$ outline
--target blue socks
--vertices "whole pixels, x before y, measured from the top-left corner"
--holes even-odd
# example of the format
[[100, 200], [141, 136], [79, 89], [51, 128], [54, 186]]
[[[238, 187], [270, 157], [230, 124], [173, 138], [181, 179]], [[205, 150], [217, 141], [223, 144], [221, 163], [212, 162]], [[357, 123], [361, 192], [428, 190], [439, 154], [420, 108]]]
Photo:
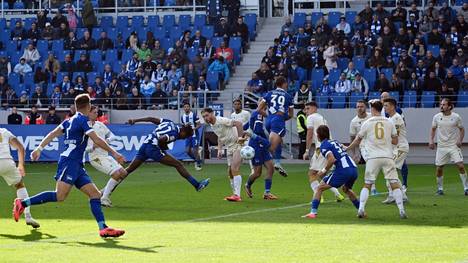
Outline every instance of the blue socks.
[[359, 205], [360, 203], [358, 199], [354, 200], [351, 200], [351, 201], [357, 210], [358, 208], [359, 210]]
[[254, 182], [251, 178], [252, 177], [249, 177], [247, 182], [247, 186], [250, 187], [252, 186]]
[[41, 204], [51, 202], [57, 202], [57, 196], [55, 191], [45, 191], [47, 192], [42, 192], [36, 195], [22, 201], [22, 205], [25, 207], [29, 207], [29, 206]]
[[318, 208], [320, 204], [320, 200], [318, 199], [313, 199], [312, 202], [311, 209], [311, 213], [317, 214]]
[[273, 159], [275, 165], [280, 165], [282, 151], [282, 147], [280, 144], [276, 149], [273, 155]]
[[185, 178], [187, 179], [186, 180], [192, 184], [197, 190], [199, 186], [199, 183], [194, 177], [190, 176]]
[[91, 211], [96, 220], [100, 230], [107, 228], [101, 206], [101, 202], [100, 199], [91, 199], [89, 200]]
[[272, 183], [272, 179], [265, 179], [265, 193], [270, 193]]
[[407, 187], [408, 171], [408, 167], [406, 163], [406, 161], [405, 161], [402, 167], [401, 172], [403, 182], [401, 183], [406, 187]]

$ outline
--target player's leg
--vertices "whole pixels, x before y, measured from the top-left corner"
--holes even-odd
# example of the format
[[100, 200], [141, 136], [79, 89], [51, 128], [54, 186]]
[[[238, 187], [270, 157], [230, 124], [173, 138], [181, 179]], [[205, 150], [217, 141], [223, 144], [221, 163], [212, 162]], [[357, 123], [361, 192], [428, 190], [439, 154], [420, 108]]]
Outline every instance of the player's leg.
[[382, 161], [382, 168], [384, 176], [386, 180], [390, 185], [393, 193], [393, 197], [395, 198], [395, 202], [399, 210], [400, 218], [405, 219], [407, 218], [403, 202], [403, 193], [401, 189], [401, 183], [398, 177], [398, 174], [393, 160], [388, 159]]
[[436, 158], [435, 162], [436, 168], [437, 188], [437, 190], [436, 194], [439, 195], [444, 195], [443, 186], [443, 180], [444, 176], [443, 169], [446, 164], [450, 162], [450, 157], [449, 150], [445, 148], [441, 147], [437, 147], [436, 154]]
[[347, 195], [349, 199], [352, 203], [356, 209], [359, 209], [360, 202], [356, 195], [352, 190], [352, 189], [347, 186], [348, 185], [343, 185], [342, 187], [342, 191]]
[[403, 183], [402, 188], [403, 186], [405, 193], [408, 186], [408, 176], [409, 172], [408, 167], [406, 160], [405, 160], [403, 165], [401, 169], [402, 183], [402, 185]]
[[[18, 183], [14, 185], [17, 191], [17, 198], [21, 200], [24, 200], [29, 198], [28, 192], [26, 188], [22, 179], [20, 179], [22, 180]], [[30, 211], [30, 207], [26, 207], [24, 210], [24, 212], [26, 224], [31, 226], [34, 228], [38, 228], [41, 226], [40, 225], [32, 216]]]
[[165, 153], [165, 155], [158, 161], [162, 164], [175, 168], [181, 176], [185, 178], [197, 191], [200, 191], [204, 189], [209, 183], [210, 178], [200, 181], [199, 181], [192, 176], [185, 168], [182, 163], [173, 157], [172, 155]]
[[193, 136], [191, 147], [192, 155], [194, 156], [195, 164], [195, 168], [198, 172], [199, 171], [202, 169], [201, 162], [201, 158], [199, 152], [199, 147], [198, 138], [194, 137]]
[[376, 178], [379, 173], [381, 169], [380, 159], [372, 159], [367, 161], [365, 171], [364, 181], [364, 185], [360, 193], [359, 198], [359, 202], [358, 217], [361, 218], [366, 218], [367, 216], [366, 212], [365, 211], [365, 207], [369, 196], [369, 192], [371, 189], [372, 184], [374, 184], [376, 180]]
[[90, 180], [88, 176], [83, 175], [79, 180], [75, 186], [82, 192], [89, 197], [89, 202], [91, 211], [98, 225], [100, 237], [117, 237], [122, 236], [125, 232], [124, 230], [114, 229], [111, 228], [106, 225], [104, 215], [101, 206], [101, 200], [100, 202], [101, 194], [97, 188]]
[[468, 196], [468, 187], [467, 176], [465, 168], [463, 162], [463, 157], [461, 149], [457, 147], [457, 148], [452, 149], [450, 158], [453, 163], [457, 166], [464, 191], [464, 195]]
[[111, 173], [111, 177], [102, 191], [101, 204], [106, 207], [112, 207], [112, 203], [110, 199], [111, 194], [124, 178], [126, 178], [127, 174], [127, 172], [124, 168], [120, 167], [118, 169], [112, 172]]
[[254, 165], [252, 170], [252, 174], [249, 177], [245, 185], [245, 190], [249, 198], [251, 198], [253, 197], [253, 193], [252, 192], [251, 187], [256, 180], [261, 176], [262, 172], [262, 166], [261, 164], [259, 165]]
[[311, 204], [311, 208], [310, 213], [303, 216], [303, 217], [310, 218], [316, 218], [316, 216], [318, 212], [318, 208], [321, 201], [323, 191], [324, 191], [331, 188], [333, 186], [331, 186], [326, 182], [329, 180], [325, 180], [321, 182], [314, 193], [314, 195]]
[[278, 199], [277, 196], [273, 195], [271, 192], [272, 183], [272, 179], [274, 172], [274, 165], [272, 160], [271, 159], [265, 161], [264, 165], [266, 169], [265, 182], [265, 186], [264, 199], [270, 200], [274, 200]]
[[232, 154], [232, 160], [230, 168], [230, 172], [232, 176], [233, 183], [234, 189], [234, 195], [238, 198], [233, 198], [239, 200], [234, 200], [235, 201], [240, 201], [242, 182], [242, 178], [240, 172], [240, 168], [242, 161], [242, 159], [240, 155], [240, 147], [236, 147], [238, 148], [234, 150]]

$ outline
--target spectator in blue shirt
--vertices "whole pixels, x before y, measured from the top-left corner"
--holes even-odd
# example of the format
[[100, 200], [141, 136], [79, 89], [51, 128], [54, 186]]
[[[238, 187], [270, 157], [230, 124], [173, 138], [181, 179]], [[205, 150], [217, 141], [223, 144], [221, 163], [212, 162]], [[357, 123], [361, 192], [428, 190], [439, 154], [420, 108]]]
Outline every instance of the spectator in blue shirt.
[[220, 78], [219, 79], [221, 83], [226, 83], [229, 81], [230, 75], [229, 69], [227, 65], [224, 61], [224, 57], [220, 56], [219, 56], [217, 60], [213, 61], [210, 65], [207, 71], [218, 72]]

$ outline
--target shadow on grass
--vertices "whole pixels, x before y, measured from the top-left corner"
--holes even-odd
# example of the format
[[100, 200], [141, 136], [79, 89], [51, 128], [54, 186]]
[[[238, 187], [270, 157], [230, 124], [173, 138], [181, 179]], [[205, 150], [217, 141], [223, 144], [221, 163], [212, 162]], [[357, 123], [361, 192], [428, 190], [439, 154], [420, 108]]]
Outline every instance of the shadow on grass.
[[0, 234], [0, 237], [3, 237], [8, 239], [21, 240], [27, 242], [42, 240], [53, 239], [57, 237], [46, 233], [42, 233], [41, 231], [34, 229], [28, 234], [24, 235], [18, 235], [4, 234]]
[[161, 248], [164, 246], [139, 247], [133, 247], [120, 244], [118, 243], [121, 241], [114, 239], [103, 239], [103, 242], [99, 242], [93, 243], [89, 242], [85, 242], [69, 241], [71, 242], [63, 241], [47, 241], [47, 243], [55, 244], [59, 244], [68, 246], [77, 247], [91, 247], [96, 248], [115, 249], [133, 251], [145, 253], [157, 253], [159, 252], [154, 249]]

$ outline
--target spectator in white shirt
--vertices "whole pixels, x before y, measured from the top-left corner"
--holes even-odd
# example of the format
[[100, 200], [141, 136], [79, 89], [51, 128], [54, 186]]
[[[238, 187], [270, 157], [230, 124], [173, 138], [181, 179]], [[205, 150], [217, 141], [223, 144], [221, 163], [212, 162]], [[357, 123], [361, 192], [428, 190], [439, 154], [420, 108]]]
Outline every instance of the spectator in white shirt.
[[345, 35], [349, 35], [351, 33], [351, 29], [350, 24], [346, 22], [346, 18], [345, 17], [341, 17], [340, 19], [340, 23], [337, 24], [336, 27], [338, 31], [343, 31]]
[[351, 92], [351, 82], [346, 78], [346, 74], [345, 73], [341, 73], [340, 78], [335, 85], [335, 92], [338, 93], [347, 93]]
[[366, 97], [369, 91], [369, 87], [367, 81], [362, 77], [360, 73], [358, 73], [355, 75], [355, 79], [352, 81], [351, 86], [351, 92], [362, 92]]
[[19, 63], [16, 65], [15, 66], [13, 71], [18, 74], [22, 75], [24, 77], [26, 73], [32, 72], [32, 67], [27, 64], [25, 59], [23, 58], [21, 58]]
[[146, 75], [140, 84], [140, 92], [143, 96], [148, 97], [150, 97], [155, 91], [156, 86], [155, 85], [150, 79], [151, 78], [147, 75]]
[[41, 57], [38, 51], [34, 46], [31, 42], [25, 50], [21, 58], [24, 58], [27, 64], [34, 65], [40, 58]]

